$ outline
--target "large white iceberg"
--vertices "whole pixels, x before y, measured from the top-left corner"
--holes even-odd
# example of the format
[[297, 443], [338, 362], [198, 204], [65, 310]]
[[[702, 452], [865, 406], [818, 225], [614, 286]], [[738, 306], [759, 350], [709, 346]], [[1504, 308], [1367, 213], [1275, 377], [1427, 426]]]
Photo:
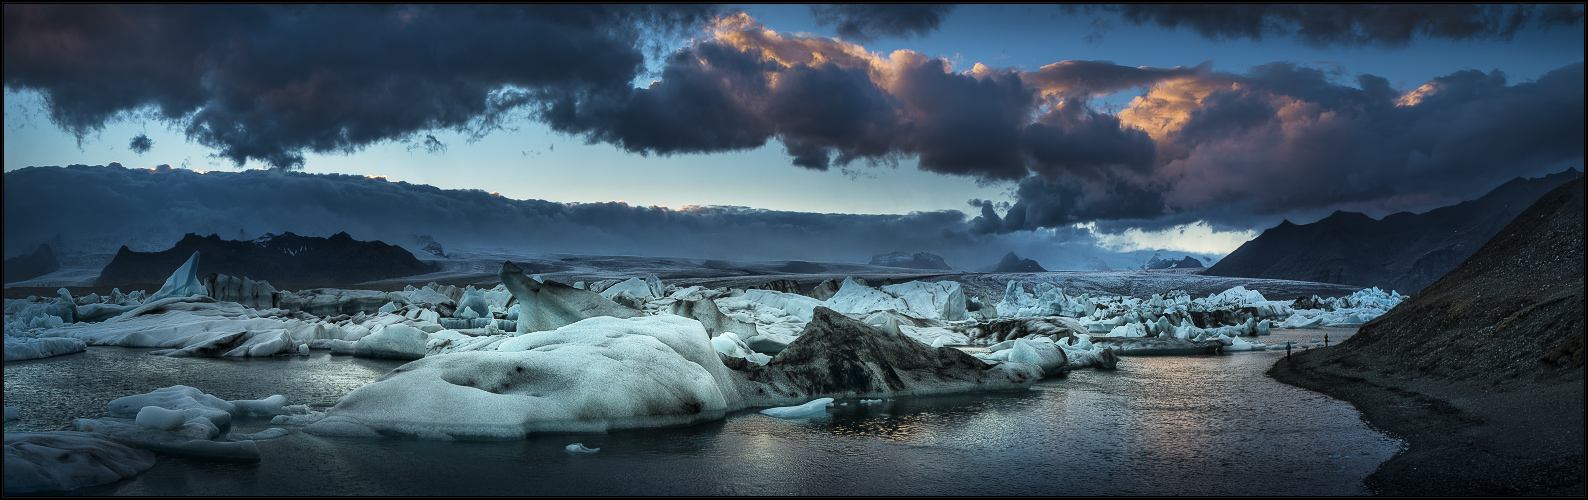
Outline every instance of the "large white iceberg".
[[675, 316], [649, 316], [626, 319], [597, 316], [550, 331], [527, 333], [499, 343], [497, 352], [464, 352], [428, 357], [400, 367], [380, 380], [350, 392], [319, 421], [305, 428], [310, 433], [337, 435], [373, 435], [393, 433], [436, 439], [467, 438], [516, 438], [540, 432], [602, 432], [614, 429], [683, 425], [716, 419], [744, 403], [700, 322]]

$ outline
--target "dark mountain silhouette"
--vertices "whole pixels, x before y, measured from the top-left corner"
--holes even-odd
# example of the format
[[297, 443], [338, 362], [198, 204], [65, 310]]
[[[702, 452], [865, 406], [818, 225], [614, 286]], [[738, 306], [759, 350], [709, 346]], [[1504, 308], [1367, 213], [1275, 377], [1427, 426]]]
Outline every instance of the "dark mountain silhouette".
[[952, 270], [940, 256], [925, 252], [919, 252], [912, 255], [901, 252], [893, 252], [891, 253], [874, 255], [869, 263], [873, 265], [919, 269]]
[[375, 280], [401, 277], [438, 271], [437, 265], [419, 261], [407, 250], [378, 241], [357, 241], [343, 231], [328, 238], [301, 236], [288, 232], [281, 235], [267, 235], [251, 241], [222, 240], [216, 235], [204, 237], [189, 233], [168, 250], [157, 252], [132, 252], [124, 245], [95, 282], [100, 285], [162, 282], [195, 251], [200, 253], [198, 276], [214, 273], [301, 286], [324, 286], [352, 284]]
[[1019, 258], [1015, 253], [1010, 252], [1003, 258], [993, 272], [1047, 272], [1044, 268], [1035, 261], [1031, 259], [1025, 259]]
[[1339, 211], [1313, 224], [1297, 225], [1287, 220], [1237, 249], [1202, 274], [1218, 276], [1297, 280], [1380, 288], [1410, 294], [1421, 290], [1461, 263], [1545, 192], [1583, 175], [1579, 170], [1573, 169], [1535, 179], [1513, 179], [1480, 198], [1418, 214], [1401, 212], [1376, 220], [1360, 213]]
[[1153, 258], [1143, 265], [1143, 269], [1172, 269], [1201, 268], [1205, 267], [1201, 261], [1191, 256], [1187, 256], [1180, 260], [1162, 259], [1155, 254]]
[[30, 279], [56, 271], [60, 267], [60, 263], [53, 251], [47, 244], [42, 244], [32, 252], [3, 260], [3, 282], [8, 283], [22, 281]]

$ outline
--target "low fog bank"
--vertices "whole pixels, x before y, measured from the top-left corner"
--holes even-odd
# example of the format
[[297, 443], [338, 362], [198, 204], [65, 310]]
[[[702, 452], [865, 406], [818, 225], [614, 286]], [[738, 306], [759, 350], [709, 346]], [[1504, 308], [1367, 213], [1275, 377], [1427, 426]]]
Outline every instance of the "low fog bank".
[[[359, 240], [379, 240], [404, 246], [424, 257], [425, 235], [448, 249], [508, 249], [518, 252], [690, 257], [712, 259], [866, 262], [875, 254], [897, 251], [935, 253], [957, 270], [973, 271], [994, 265], [1008, 251], [1036, 260], [1049, 270], [1136, 269], [1155, 255], [1153, 249], [1119, 253], [1099, 247], [1097, 237], [1086, 228], [1049, 229], [993, 235], [973, 235], [964, 212], [950, 210], [893, 215], [822, 214], [721, 206], [680, 208], [631, 206], [621, 202], [564, 204], [540, 200], [514, 200], [479, 190], [453, 190], [360, 176], [255, 170], [205, 173], [163, 166], [152, 169], [132, 169], [113, 163], [109, 166], [29, 167], [5, 173], [5, 256], [25, 254], [46, 243], [63, 255], [113, 254], [123, 244], [135, 251], [164, 251], [187, 233], [216, 234], [225, 239], [253, 239], [267, 233], [325, 236], [344, 231]], [[1162, 256], [1194, 255], [1206, 263], [1223, 256], [1164, 250]]]

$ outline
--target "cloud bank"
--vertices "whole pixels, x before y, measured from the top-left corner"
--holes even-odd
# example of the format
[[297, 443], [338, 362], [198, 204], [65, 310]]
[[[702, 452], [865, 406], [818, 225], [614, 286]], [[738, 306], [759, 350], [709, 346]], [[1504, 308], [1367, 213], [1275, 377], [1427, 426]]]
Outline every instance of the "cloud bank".
[[500, 126], [508, 111], [525, 103], [529, 88], [598, 89], [625, 86], [643, 70], [645, 42], [656, 37], [676, 36], [709, 17], [711, 6], [437, 5], [6, 5], [4, 9], [4, 75], [7, 89], [35, 89], [44, 95], [52, 122], [80, 138], [127, 114], [149, 111], [153, 118], [185, 124], [188, 137], [240, 165], [252, 160], [282, 169], [303, 165], [303, 151], [350, 153], [379, 141], [405, 141], [424, 130], [449, 129], [482, 135]]
[[1573, 26], [1582, 22], [1584, 11], [1580, 4], [1529, 5], [1425, 4], [1385, 5], [1353, 4], [1321, 5], [1314, 4], [1292, 5], [1264, 4], [1228, 5], [1173, 4], [1126, 4], [1086, 7], [1087, 12], [1116, 12], [1124, 22], [1136, 25], [1152, 25], [1171, 30], [1183, 27], [1208, 40], [1288, 38], [1319, 48], [1369, 46], [1396, 48], [1408, 45], [1415, 36], [1451, 40], [1507, 41], [1523, 29], [1548, 29], [1560, 26]]

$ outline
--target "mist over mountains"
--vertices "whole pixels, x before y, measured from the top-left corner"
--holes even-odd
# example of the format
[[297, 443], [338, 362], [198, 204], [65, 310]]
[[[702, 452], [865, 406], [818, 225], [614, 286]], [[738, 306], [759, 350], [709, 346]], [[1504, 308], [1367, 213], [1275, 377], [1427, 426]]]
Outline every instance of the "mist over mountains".
[[29, 167], [5, 173], [5, 255], [17, 256], [47, 242], [58, 252], [113, 254], [123, 245], [140, 252], [165, 251], [187, 234], [250, 238], [267, 233], [326, 237], [344, 231], [357, 240], [409, 245], [416, 254], [425, 253], [412, 235], [427, 235], [449, 252], [470, 248], [509, 248], [527, 252], [857, 262], [891, 251], [928, 252], [950, 262], [987, 263], [1011, 251], [1041, 261], [1049, 269], [1136, 268], [1155, 252], [1151, 250], [1118, 252], [1099, 247], [1097, 238], [1086, 229], [1039, 230], [997, 235], [972, 235], [964, 212], [949, 210], [892, 215], [834, 214], [780, 211], [731, 206], [685, 207], [632, 206], [622, 202], [574, 203], [511, 199], [480, 190], [453, 190], [362, 176], [257, 170], [200, 172], [172, 168], [138, 169], [112, 166]]

